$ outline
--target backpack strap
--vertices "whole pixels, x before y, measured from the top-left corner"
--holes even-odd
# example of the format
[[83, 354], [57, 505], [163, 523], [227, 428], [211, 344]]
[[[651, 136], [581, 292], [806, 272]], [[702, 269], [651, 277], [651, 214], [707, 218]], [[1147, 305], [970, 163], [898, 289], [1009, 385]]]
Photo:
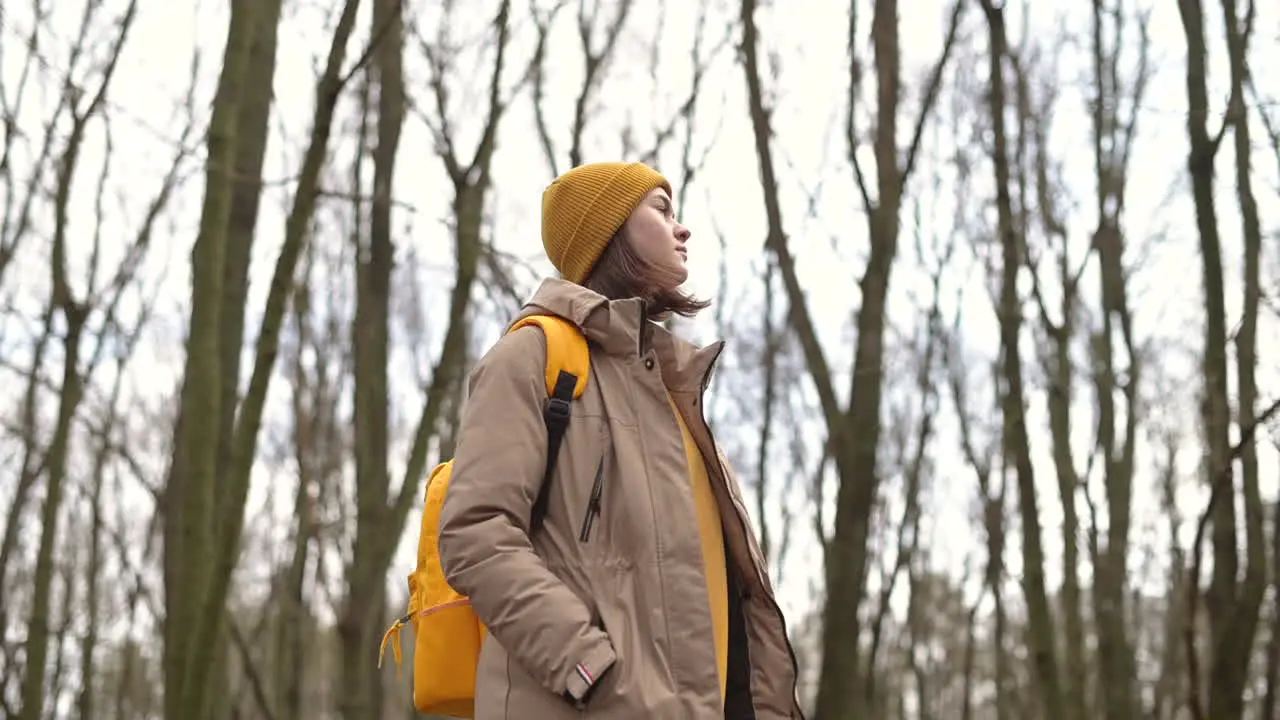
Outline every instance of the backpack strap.
[[577, 327], [567, 320], [553, 315], [531, 315], [513, 324], [508, 333], [529, 325], [536, 325], [542, 329], [547, 342], [545, 377], [548, 398], [544, 406], [543, 414], [548, 432], [548, 449], [542, 484], [532, 510], [530, 522], [532, 530], [541, 529], [547, 511], [548, 491], [558, 457], [561, 444], [569, 424], [573, 400], [581, 396], [586, 389], [590, 373], [590, 353], [586, 338]]
[[556, 387], [544, 406], [544, 418], [548, 431], [548, 450], [542, 485], [533, 506], [531, 518], [531, 528], [535, 530], [540, 529], [545, 518], [548, 499], [548, 488], [551, 483], [562, 440], [567, 430], [571, 412], [571, 403], [573, 399], [573, 391], [578, 379], [575, 375], [566, 371], [559, 371]]

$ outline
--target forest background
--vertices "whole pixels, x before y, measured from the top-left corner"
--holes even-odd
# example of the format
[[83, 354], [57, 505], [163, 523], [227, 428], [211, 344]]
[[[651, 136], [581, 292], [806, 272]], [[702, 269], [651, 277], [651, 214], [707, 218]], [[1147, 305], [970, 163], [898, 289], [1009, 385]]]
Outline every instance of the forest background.
[[1105, 0], [1059, 5], [987, 0], [809, 2], [514, 0], [243, 0], [179, 3], [156, 0], [16, 0], [0, 5], [0, 700], [6, 718], [206, 719], [413, 718], [408, 675], [376, 662], [382, 631], [403, 609], [427, 470], [451, 452], [467, 371], [549, 269], [537, 237], [540, 192], [556, 174], [584, 161], [644, 160], [669, 175], [691, 239], [692, 290], [716, 301], [705, 315], [672, 328], [695, 341], [730, 340], [708, 404], [715, 428], [741, 476], [799, 656], [802, 700], [814, 718], [1138, 718], [1280, 718], [1280, 205], [1280, 82], [1263, 71], [1280, 58], [1280, 8], [1253, 0]]

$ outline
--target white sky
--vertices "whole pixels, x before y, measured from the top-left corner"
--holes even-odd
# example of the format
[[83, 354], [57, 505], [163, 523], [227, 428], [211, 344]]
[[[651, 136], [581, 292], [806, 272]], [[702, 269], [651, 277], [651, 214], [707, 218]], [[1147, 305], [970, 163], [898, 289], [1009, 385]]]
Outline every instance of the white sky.
[[[774, 154], [783, 185], [783, 215], [830, 362], [847, 380], [857, 288], [866, 246], [865, 222], [843, 147], [847, 3], [810, 1], [763, 9], [757, 19], [778, 75], [765, 81], [776, 104]], [[1174, 3], [1155, 3], [1151, 24], [1154, 75], [1144, 102], [1131, 168], [1126, 227], [1136, 274], [1131, 298], [1138, 335], [1168, 344], [1143, 392], [1161, 403], [1176, 404], [1185, 431], [1194, 431], [1200, 280], [1193, 210], [1186, 183], [1182, 33]], [[193, 48], [202, 50], [195, 103], [202, 129], [217, 78], [226, 26], [224, 3], [144, 0], [110, 97], [114, 158], [103, 249], [118, 258], [178, 147]], [[693, 230], [692, 287], [729, 302], [735, 325], [755, 321], [765, 225], [743, 78], [730, 47], [711, 65], [699, 100], [695, 155], [714, 141], [681, 218]], [[452, 274], [451, 239], [445, 226], [451, 190], [421, 117], [409, 113], [401, 143], [395, 197], [407, 209], [396, 216], [398, 260], [423, 282], [428, 344], [396, 353], [393, 420], [400, 433], [391, 467], [398, 481], [422, 400], [414, 386], [415, 364], [435, 355]], [[622, 123], [634, 121], [641, 147], [686, 95], [695, 3], [640, 4], [635, 10], [595, 105], [587, 134], [588, 161], [620, 157]], [[337, 15], [336, 3], [289, 2], [281, 32], [273, 130], [253, 273], [248, 331], [251, 348], [313, 108], [313, 83]], [[167, 213], [145, 271], [159, 292], [160, 310], [132, 367], [131, 391], [155, 409], [175, 387], [181, 366], [189, 259], [203, 188], [198, 162], [205, 152], [195, 132], [187, 181]], [[1059, 101], [1054, 110], [1052, 144], [1073, 192], [1072, 244], [1077, 259], [1094, 223], [1087, 105], [1087, 8], [1075, 12], [1033, 9], [1031, 33], [1049, 42], [1060, 29], [1076, 34], [1058, 56]], [[496, 220], [493, 243], [530, 262], [522, 287], [531, 291], [537, 273], [549, 272], [538, 237], [538, 197], [551, 176], [534, 135], [527, 90], [520, 93], [503, 123], [489, 212]], [[974, 513], [975, 482], [960, 460], [949, 400], [944, 400], [934, 451], [937, 473], [927, 486], [924, 545], [937, 565], [957, 575], [983, 553]], [[913, 257], [915, 223], [906, 214], [893, 281], [887, 372], [892, 383], [911, 381], [901, 345], [911, 340], [915, 306], [928, 302], [928, 286]], [[939, 50], [949, 3], [904, 3], [902, 18], [905, 146], [923, 76]], [[564, 169], [571, 103], [582, 72], [572, 6], [561, 16], [553, 45], [547, 100]], [[40, 55], [47, 60], [22, 119], [25, 132], [37, 133], [54, 98], [83, 4], [58, 2], [53, 36], [44, 35]], [[963, 284], [965, 352], [988, 359], [998, 347], [994, 316], [968, 249], [962, 246], [948, 278], [948, 299]], [[450, 81], [460, 153], [469, 160], [483, 113], [490, 59], [470, 51]], [[1053, 566], [1060, 555], [1059, 508], [1041, 390], [1027, 386], [1046, 549]], [[1134, 518], [1132, 567], [1143, 581], [1158, 581], [1163, 565], [1142, 566], [1149, 546], [1163, 547], [1148, 443], [1143, 443]], [[934, 125], [909, 193], [922, 197], [925, 240], [951, 225], [955, 188], [928, 191], [936, 150], [957, 139], [948, 120]], [[813, 606], [819, 564], [807, 519], [801, 519], [780, 595], [793, 621]], [[72, 277], [82, 277], [94, 223], [91, 184], [103, 157], [100, 123], [90, 133], [72, 215]], [[1228, 327], [1238, 319], [1240, 242], [1232, 179], [1233, 153], [1227, 142], [1219, 156], [1219, 210], [1229, 282]], [[1277, 163], [1255, 118], [1255, 183], [1269, 248], [1275, 248]], [[17, 39], [31, 30], [30, 7], [3, 8], [4, 79], [11, 88], [25, 56]], [[1251, 65], [1264, 69], [1275, 60], [1280, 11], [1260, 2]], [[507, 88], [524, 68], [534, 36], [526, 2], [515, 2]], [[26, 253], [17, 303], [32, 317], [47, 288], [46, 258]], [[251, 502], [290, 510], [293, 473], [261, 468]], [[730, 342], [718, 408], [730, 414], [745, 378], [736, 370], [756, 362], [744, 352], [752, 343]], [[476, 48], [498, 3], [459, 3], [457, 40]], [[975, 105], [984, 101], [985, 49], [977, 45], [958, 49], [955, 62]], [[718, 425], [746, 484], [753, 479], [751, 430], [724, 418]], [[1215, 113], [1226, 100], [1220, 9], [1208, 1]], [[1264, 403], [1280, 391], [1271, 318], [1261, 331], [1259, 382]], [[427, 112], [432, 107], [422, 55], [411, 38], [406, 69], [408, 90]], [[342, 244], [346, 211], [330, 202], [318, 214], [316, 242], [331, 248]], [[330, 157], [343, 164], [352, 156], [352, 95], [343, 97]], [[714, 47], [736, 15], [736, 3], [714, 0], [705, 45]], [[1263, 496], [1275, 499], [1280, 471], [1270, 441], [1261, 444]], [[412, 560], [416, 513], [389, 580], [398, 595]], [[1090, 442], [1091, 401], [1083, 379], [1075, 413], [1079, 448]], [[162, 477], [167, 429], [146, 439], [152, 483]], [[410, 19], [433, 36], [437, 3], [410, 3]], [[660, 83], [649, 77], [649, 43], [662, 18]], [[1279, 119], [1280, 85], [1257, 73], [1258, 91]], [[990, 169], [980, 165], [965, 204], [985, 202]], [[1206, 494], [1187, 483], [1181, 498], [1184, 517], [1198, 512]], [[678, 184], [678, 148], [672, 144], [658, 164]], [[348, 56], [349, 64], [367, 42], [367, 4]], [[966, 12], [965, 36], [985, 39], [977, 7]], [[1030, 383], [1040, 376], [1029, 331], [1023, 357]], [[774, 483], [810, 470], [788, 467], [780, 443]], [[1012, 2], [1009, 26], [1016, 44], [1026, 2]], [[815, 448], [823, 437], [815, 406], [804, 435]], [[250, 519], [249, 528], [284, 539], [288, 528]], [[349, 297], [350, 273], [344, 271], [330, 290], [334, 299]], [[287, 549], [266, 541], [251, 557], [281, 558]], [[870, 9], [862, 10], [862, 51], [869, 64]], [[1187, 436], [1183, 475], [1194, 472], [1196, 440]], [[769, 504], [803, 513], [799, 494]], [[700, 343], [713, 337], [709, 317], [692, 331]], [[326, 187], [348, 180], [341, 163], [329, 171]], [[1019, 551], [1012, 539], [1007, 560], [1016, 582]], [[814, 218], [806, 218], [809, 194], [821, 189]], [[260, 580], [266, 568], [246, 559], [244, 570]], [[283, 404], [269, 406], [267, 422], [280, 424]], [[40, 228], [52, 226], [50, 204], [42, 203]], [[718, 286], [721, 260], [729, 267], [730, 287]], [[30, 172], [26, 145], [18, 151], [17, 168]], [[279, 402], [288, 387], [277, 377], [271, 395]], [[944, 94], [940, 107], [947, 114], [959, 101]], [[1095, 292], [1089, 272], [1084, 292], [1091, 306]], [[141, 517], [150, 501], [135, 491]], [[722, 259], [716, 228], [731, 251]], [[1275, 288], [1275, 257], [1266, 283]], [[807, 379], [793, 386], [810, 396]], [[148, 419], [131, 421], [145, 432]], [[126, 3], [109, 0], [112, 13]]]

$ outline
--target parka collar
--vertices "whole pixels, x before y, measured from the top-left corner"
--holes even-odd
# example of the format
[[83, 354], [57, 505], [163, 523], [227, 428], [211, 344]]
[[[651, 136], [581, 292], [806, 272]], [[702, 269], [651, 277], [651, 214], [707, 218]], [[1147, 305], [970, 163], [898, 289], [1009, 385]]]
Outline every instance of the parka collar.
[[701, 348], [673, 334], [664, 327], [647, 319], [645, 302], [639, 298], [611, 300], [585, 287], [561, 278], [545, 278], [517, 316], [516, 320], [533, 314], [553, 314], [569, 320], [582, 330], [589, 341], [607, 354], [634, 360], [653, 350], [663, 370], [664, 383], [673, 391], [699, 391], [705, 387], [711, 368], [723, 348], [723, 340]]

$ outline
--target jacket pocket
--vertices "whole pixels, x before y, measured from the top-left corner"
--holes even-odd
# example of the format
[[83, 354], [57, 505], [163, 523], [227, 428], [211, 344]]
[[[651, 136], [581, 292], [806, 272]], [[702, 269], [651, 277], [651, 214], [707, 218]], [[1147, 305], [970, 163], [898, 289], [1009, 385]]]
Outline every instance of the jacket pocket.
[[584, 543], [589, 541], [595, 520], [600, 514], [603, 479], [604, 460], [602, 456], [596, 471], [591, 491], [580, 529], [579, 540]]

